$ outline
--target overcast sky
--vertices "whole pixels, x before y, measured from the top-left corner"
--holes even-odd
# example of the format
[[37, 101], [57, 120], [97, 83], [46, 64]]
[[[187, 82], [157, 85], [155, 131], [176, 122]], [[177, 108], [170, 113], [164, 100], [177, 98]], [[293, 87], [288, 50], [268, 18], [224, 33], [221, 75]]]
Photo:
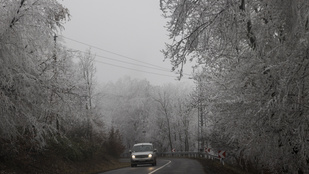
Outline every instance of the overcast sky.
[[[153, 85], [161, 85], [169, 82], [178, 83], [175, 79], [177, 75], [173, 72], [170, 72], [171, 68], [169, 60], [164, 61], [164, 57], [160, 50], [164, 49], [165, 42], [168, 42], [168, 38], [166, 28], [164, 28], [166, 21], [162, 15], [159, 5], [159, 0], [59, 0], [65, 7], [69, 9], [71, 16], [71, 20], [64, 25], [65, 29], [62, 33], [67, 46], [71, 48], [84, 51], [91, 47], [91, 51], [98, 56], [96, 56], [97, 81], [101, 83], [111, 81], [115, 81], [124, 76], [130, 76], [131, 78], [146, 79]], [[192, 83], [192, 80], [188, 80], [188, 75], [180, 81], [185, 82]], [[192, 69], [188, 65], [184, 72], [190, 74]], [[137, 66], [132, 64], [138, 64], [143, 66]], [[124, 63], [119, 61], [124, 61], [130, 63]], [[162, 68], [165, 70], [157, 70]]]

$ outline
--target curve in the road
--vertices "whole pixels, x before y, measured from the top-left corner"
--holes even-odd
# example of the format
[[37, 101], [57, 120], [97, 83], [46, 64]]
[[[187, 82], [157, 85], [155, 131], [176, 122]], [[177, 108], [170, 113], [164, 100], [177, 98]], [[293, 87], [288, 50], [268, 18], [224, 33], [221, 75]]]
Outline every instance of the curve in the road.
[[156, 169], [149, 173], [150, 174], [152, 174], [159, 170], [163, 168], [169, 164], [171, 163], [170, 159], [167, 163], [159, 168]]

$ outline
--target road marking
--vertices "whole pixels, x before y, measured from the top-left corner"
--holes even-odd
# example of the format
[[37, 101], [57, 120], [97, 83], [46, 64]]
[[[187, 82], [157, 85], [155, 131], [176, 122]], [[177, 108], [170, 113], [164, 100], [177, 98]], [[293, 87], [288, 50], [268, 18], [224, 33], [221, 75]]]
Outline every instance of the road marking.
[[147, 174], [152, 174], [159, 170], [163, 168], [169, 164], [171, 163], [170, 159], [168, 163], [153, 171]]

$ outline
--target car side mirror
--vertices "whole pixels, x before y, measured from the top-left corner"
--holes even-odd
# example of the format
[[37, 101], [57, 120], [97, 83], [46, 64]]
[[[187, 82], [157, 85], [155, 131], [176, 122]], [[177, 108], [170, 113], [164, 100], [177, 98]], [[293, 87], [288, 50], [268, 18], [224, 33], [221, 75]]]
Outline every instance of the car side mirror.
[[157, 149], [154, 149], [154, 152], [157, 152]]
[[132, 152], [130, 149], [129, 151], [130, 155]]

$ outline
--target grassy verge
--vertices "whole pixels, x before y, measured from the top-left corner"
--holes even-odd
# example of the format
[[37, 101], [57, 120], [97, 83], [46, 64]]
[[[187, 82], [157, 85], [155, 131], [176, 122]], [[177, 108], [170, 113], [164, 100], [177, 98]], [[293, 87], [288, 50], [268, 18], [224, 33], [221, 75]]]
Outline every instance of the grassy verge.
[[58, 158], [58, 157], [53, 155], [51, 156], [42, 156], [38, 158], [27, 161], [14, 161], [3, 163], [0, 162], [0, 174], [29, 174], [27, 173], [35, 174], [91, 174], [98, 173], [111, 170], [125, 167], [129, 167], [129, 163], [120, 162], [116, 159], [112, 158], [106, 159], [103, 158], [91, 159], [75, 162], [65, 159]]
[[204, 169], [204, 172], [208, 174], [219, 174], [217, 173], [224, 174], [252, 174], [239, 168], [234, 166], [231, 166], [227, 164], [224, 165], [219, 162], [221, 161], [208, 159], [202, 158], [198, 158], [197, 160], [200, 162]]
[[78, 140], [74, 141], [66, 139], [59, 138], [57, 142], [50, 141], [48, 147], [43, 151], [31, 151], [28, 149], [12, 155], [1, 156], [0, 152], [0, 174], [29, 174], [27, 173], [36, 174], [89, 174], [102, 172], [115, 169], [129, 166], [129, 163], [121, 162], [114, 156], [109, 153], [103, 145], [99, 146], [95, 144], [90, 144], [84, 141]]

